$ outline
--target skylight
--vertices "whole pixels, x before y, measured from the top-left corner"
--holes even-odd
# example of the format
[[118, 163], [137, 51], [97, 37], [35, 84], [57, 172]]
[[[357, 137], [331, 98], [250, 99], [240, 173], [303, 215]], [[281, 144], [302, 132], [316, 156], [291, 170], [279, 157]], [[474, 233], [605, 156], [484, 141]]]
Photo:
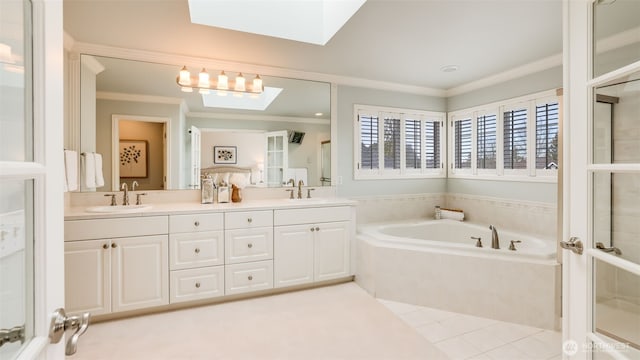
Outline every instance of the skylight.
[[354, 14], [363, 5], [366, 0], [272, 0], [219, 0], [215, 1], [207, 0], [189, 0], [189, 6], [191, 21], [193, 23], [275, 37], [321, 45], [325, 45]]
[[212, 90], [207, 94], [202, 94], [203, 104], [206, 107], [245, 110], [251, 110], [264, 111], [282, 91], [283, 88], [265, 87], [263, 92], [260, 94], [242, 94], [242, 96], [237, 96], [233, 93], [220, 91], [226, 96], [221, 96], [217, 90]]

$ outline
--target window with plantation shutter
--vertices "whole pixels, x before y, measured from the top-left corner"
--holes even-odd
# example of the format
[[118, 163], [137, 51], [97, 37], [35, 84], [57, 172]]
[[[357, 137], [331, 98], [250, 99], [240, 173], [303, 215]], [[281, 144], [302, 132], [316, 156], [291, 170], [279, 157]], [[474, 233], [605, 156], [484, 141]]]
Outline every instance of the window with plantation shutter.
[[559, 118], [559, 106], [557, 102], [552, 103], [548, 103], [536, 106], [536, 169], [557, 169], [558, 165], [558, 140]]
[[446, 173], [442, 159], [444, 139], [443, 125], [445, 120], [445, 113], [380, 107], [365, 105], [354, 105], [354, 176], [355, 180], [364, 179], [381, 179], [435, 177], [445, 177]]
[[401, 137], [400, 119], [389, 116], [384, 118], [384, 169], [400, 169], [400, 159]]
[[471, 168], [472, 132], [472, 124], [471, 119], [463, 119], [455, 121], [453, 126], [454, 138], [454, 167], [457, 169]]
[[421, 137], [421, 120], [413, 120], [407, 119], [405, 122], [405, 165], [407, 169], [421, 169], [422, 153], [421, 148], [422, 144]]
[[503, 123], [504, 159], [504, 169], [527, 169], [527, 108], [522, 109], [512, 110], [504, 112]]
[[491, 115], [483, 115], [476, 117], [477, 137], [476, 145], [477, 163], [477, 169], [496, 169], [497, 129], [497, 116], [493, 114]]
[[365, 169], [377, 169], [379, 165], [378, 128], [378, 117], [367, 115], [359, 115], [360, 133], [360, 160], [361, 158], [360, 168]]
[[426, 162], [425, 167], [428, 169], [436, 169], [442, 167], [441, 156], [441, 136], [442, 122], [436, 121], [424, 121], [425, 145], [425, 156]]

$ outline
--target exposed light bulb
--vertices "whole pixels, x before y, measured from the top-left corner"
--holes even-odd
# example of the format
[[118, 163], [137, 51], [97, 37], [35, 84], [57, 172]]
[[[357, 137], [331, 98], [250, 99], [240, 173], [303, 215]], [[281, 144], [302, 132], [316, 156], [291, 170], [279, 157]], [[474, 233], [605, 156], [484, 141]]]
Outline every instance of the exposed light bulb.
[[208, 88], [210, 87], [209, 80], [209, 75], [204, 68], [203, 68], [199, 75], [198, 87], [201, 88]]
[[242, 92], [246, 91], [245, 83], [245, 79], [242, 74], [243, 73], [239, 73], [235, 80], [235, 85], [234, 90], [237, 91], [242, 91]]
[[252, 92], [257, 93], [261, 93], [263, 90], [263, 84], [262, 80], [259, 75], [255, 75], [257, 76], [253, 79], [252, 90]]
[[191, 75], [186, 66], [182, 66], [184, 67], [180, 70], [179, 77], [179, 85], [189, 87], [191, 86]]
[[228, 85], [228, 78], [224, 71], [220, 71], [222, 72], [218, 75], [218, 79], [217, 88], [222, 90], [226, 90], [229, 88]]

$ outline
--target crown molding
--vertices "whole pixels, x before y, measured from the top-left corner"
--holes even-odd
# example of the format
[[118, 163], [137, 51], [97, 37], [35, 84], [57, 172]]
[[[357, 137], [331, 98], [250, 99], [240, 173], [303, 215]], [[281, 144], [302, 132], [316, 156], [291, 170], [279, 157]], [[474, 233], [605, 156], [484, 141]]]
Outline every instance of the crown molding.
[[107, 100], [125, 101], [138, 102], [155, 103], [177, 105], [181, 105], [185, 101], [180, 98], [167, 97], [150, 95], [136, 94], [111, 92], [98, 91], [96, 94], [96, 99]]
[[320, 125], [330, 125], [330, 120], [328, 119], [305, 118], [299, 117], [276, 116], [264, 115], [238, 114], [206, 112], [188, 112], [186, 117], [225, 120], [259, 121], [287, 122], [302, 123]]
[[63, 46], [66, 51], [72, 51], [75, 45], [75, 40], [70, 34], [65, 31], [63, 33]]

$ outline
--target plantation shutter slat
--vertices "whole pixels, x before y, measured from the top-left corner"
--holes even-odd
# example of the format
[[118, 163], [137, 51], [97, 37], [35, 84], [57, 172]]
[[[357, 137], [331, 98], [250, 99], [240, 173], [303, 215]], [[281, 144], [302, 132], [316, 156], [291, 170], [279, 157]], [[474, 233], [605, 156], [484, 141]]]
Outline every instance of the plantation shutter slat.
[[440, 140], [441, 122], [436, 121], [425, 121], [425, 158], [426, 162], [425, 167], [428, 169], [432, 169], [441, 168]]
[[400, 120], [399, 116], [395, 117], [389, 116], [385, 116], [384, 121], [384, 169], [400, 169], [401, 160], [400, 157], [401, 135]]
[[519, 109], [504, 112], [504, 169], [527, 169], [527, 109]]
[[413, 120], [407, 119], [405, 122], [405, 167], [408, 169], [421, 169], [421, 125], [421, 120]]
[[558, 163], [558, 140], [559, 118], [559, 108], [558, 103], [549, 103], [536, 106], [536, 169], [557, 169]]
[[360, 115], [359, 114], [361, 147], [361, 160], [360, 169], [379, 169], [379, 160], [378, 151], [379, 147], [378, 142], [379, 137], [378, 128], [378, 117], [367, 115]]
[[477, 117], [477, 169], [496, 169], [496, 151], [497, 129], [497, 117], [494, 113], [493, 115], [485, 115]]
[[472, 123], [471, 119], [466, 119], [462, 120], [454, 121], [454, 167], [460, 169], [467, 168], [471, 168], [472, 133]]

